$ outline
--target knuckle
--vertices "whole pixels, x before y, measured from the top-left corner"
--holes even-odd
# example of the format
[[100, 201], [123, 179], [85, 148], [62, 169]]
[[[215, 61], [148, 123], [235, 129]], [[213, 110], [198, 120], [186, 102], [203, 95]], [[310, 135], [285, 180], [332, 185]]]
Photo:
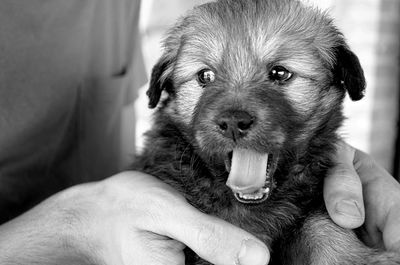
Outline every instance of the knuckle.
[[149, 263], [149, 265], [166, 265], [164, 264], [175, 265], [175, 264], [178, 265], [183, 264], [182, 261], [179, 260], [175, 257], [169, 256], [165, 256], [161, 255], [164, 253], [159, 253], [155, 255], [154, 254], [152, 259]]
[[202, 250], [203, 252], [207, 253], [208, 256], [213, 256], [217, 255], [218, 251], [218, 247], [220, 247], [222, 243], [222, 238], [223, 232], [220, 227], [219, 227], [214, 224], [203, 224], [199, 229], [197, 235], [197, 241], [199, 246]]
[[358, 151], [355, 157], [354, 162], [354, 167], [357, 171], [362, 170], [366, 170], [368, 171], [373, 169], [377, 166], [376, 163], [372, 157], [360, 151]]
[[352, 170], [349, 166], [345, 165], [338, 165], [340, 166], [336, 167], [333, 173], [334, 174], [339, 178], [342, 179], [353, 179], [355, 174], [354, 170]]
[[[185, 256], [183, 252], [183, 247], [177, 247], [178, 243], [173, 241], [167, 240], [162, 240], [157, 236], [153, 234], [148, 234], [147, 241], [147, 250], [150, 255], [146, 256], [152, 261], [147, 264], [158, 265], [168, 264], [173, 265], [183, 265], [185, 260]], [[142, 262], [137, 264], [143, 264]]]
[[141, 212], [142, 219], [141, 227], [153, 231], [155, 230], [163, 233], [167, 234], [171, 231], [168, 231], [169, 227], [166, 223], [168, 223], [172, 220], [176, 220], [180, 215], [185, 208], [180, 206], [186, 202], [178, 196], [173, 192], [169, 190], [162, 187], [158, 187], [154, 186], [146, 189], [145, 191], [141, 191], [133, 196], [135, 201], [136, 206]]
[[154, 211], [170, 213], [170, 211], [175, 209], [175, 207], [179, 205], [183, 200], [175, 193], [163, 188], [164, 187], [153, 187], [148, 189], [142, 194], [141, 195], [141, 199], [142, 197], [143, 201], [147, 202], [148, 207], [151, 207]]
[[359, 193], [359, 190], [360, 192], [362, 186], [361, 181], [358, 175], [355, 171], [355, 170], [350, 168], [346, 166], [342, 166], [335, 168], [335, 170], [330, 173], [332, 175], [330, 179], [331, 179], [332, 188], [335, 192], [339, 191], [350, 192], [354, 192]]
[[367, 156], [366, 155], [362, 161], [363, 167], [367, 170], [372, 170], [376, 167], [376, 163], [375, 162], [371, 157]]

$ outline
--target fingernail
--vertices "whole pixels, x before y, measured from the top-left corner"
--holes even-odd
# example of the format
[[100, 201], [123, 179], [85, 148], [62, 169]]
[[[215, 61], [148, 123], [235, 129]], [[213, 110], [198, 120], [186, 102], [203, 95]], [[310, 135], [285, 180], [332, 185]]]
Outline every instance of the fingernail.
[[336, 211], [340, 214], [354, 218], [362, 218], [362, 215], [359, 207], [358, 206], [357, 202], [353, 200], [343, 200], [339, 202], [338, 202], [336, 206]]
[[256, 241], [251, 239], [247, 239], [242, 242], [242, 245], [238, 256], [238, 260], [237, 265], [264, 265], [268, 264], [269, 260], [269, 253], [268, 249], [261, 244]]

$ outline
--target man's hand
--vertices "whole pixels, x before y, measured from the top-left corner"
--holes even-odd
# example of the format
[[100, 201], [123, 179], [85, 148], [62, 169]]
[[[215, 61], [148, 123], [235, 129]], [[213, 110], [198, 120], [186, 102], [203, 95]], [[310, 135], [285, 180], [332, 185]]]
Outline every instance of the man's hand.
[[100, 182], [80, 185], [55, 195], [16, 219], [0, 227], [0, 264], [76, 264], [104, 264], [111, 265], [134, 264], [149, 265], [158, 264], [183, 265], [185, 258], [183, 252], [184, 247], [188, 246], [204, 259], [214, 264], [265, 265], [269, 260], [269, 253], [267, 247], [252, 235], [220, 219], [203, 214], [193, 207], [177, 192], [167, 185], [155, 178], [138, 172], [125, 172]]
[[363, 236], [365, 243], [371, 246], [382, 247], [386, 249], [400, 252], [400, 184], [386, 171], [374, 162], [371, 157], [361, 151], [342, 142], [338, 145], [337, 160], [337, 165], [326, 179], [324, 185], [324, 196], [327, 209], [332, 219], [339, 225], [345, 228], [357, 228], [364, 224], [363, 229], [365, 233]]
[[[62, 264], [108, 264], [112, 265], [133, 264], [184, 264], [183, 247], [188, 246], [203, 258], [214, 264], [224, 264], [259, 265], [268, 263], [269, 253], [265, 245], [250, 234], [220, 219], [203, 214], [188, 204], [180, 194], [164, 183], [148, 175], [136, 172], [124, 172], [101, 182], [85, 184], [73, 187], [53, 196], [19, 217], [5, 224], [0, 227], [0, 264]], [[369, 156], [343, 143], [338, 148], [338, 165], [332, 171], [325, 183], [324, 193], [328, 211], [335, 222], [344, 227], [354, 228], [362, 225], [365, 218], [365, 242], [371, 245], [384, 245], [387, 249], [400, 251], [400, 185], [384, 170], [375, 164]]]
[[[136, 172], [134, 173], [127, 172], [115, 177], [104, 181], [105, 195], [115, 198], [103, 203], [113, 202], [114, 206], [110, 205], [106, 208], [116, 211], [103, 214], [113, 216], [110, 220], [110, 225], [115, 224], [114, 230], [109, 232], [115, 239], [113, 246], [122, 246], [114, 249], [114, 253], [122, 253], [124, 264], [184, 264], [184, 256], [182, 252], [184, 245], [188, 246], [200, 256], [214, 264], [267, 264], [269, 257], [268, 249], [260, 241], [250, 234], [224, 221], [202, 213], [187, 203], [185, 199], [169, 186], [150, 176]], [[121, 194], [126, 194], [121, 199]]]

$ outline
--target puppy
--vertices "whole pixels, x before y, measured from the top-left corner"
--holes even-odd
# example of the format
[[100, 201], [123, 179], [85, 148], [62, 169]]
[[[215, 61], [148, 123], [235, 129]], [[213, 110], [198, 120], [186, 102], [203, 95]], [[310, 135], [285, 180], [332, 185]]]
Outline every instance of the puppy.
[[[326, 15], [295, 0], [220, 0], [197, 7], [179, 21], [170, 31], [164, 43], [164, 53], [153, 69], [148, 93], [151, 108], [157, 107], [153, 129], [147, 133], [146, 149], [137, 158], [133, 168], [156, 176], [182, 192], [190, 203], [202, 211], [219, 217], [252, 233], [263, 241], [271, 250], [271, 264], [338, 264], [342, 265], [381, 264], [400, 264], [400, 259], [396, 254], [368, 248], [359, 240], [355, 232], [338, 227], [330, 219], [325, 208], [322, 193], [322, 182], [332, 164], [338, 139], [337, 130], [343, 121], [342, 102], [347, 91], [352, 100], [362, 99], [365, 89], [365, 79], [358, 59], [349, 49], [342, 35]], [[186, 264], [209, 264], [188, 251]]]

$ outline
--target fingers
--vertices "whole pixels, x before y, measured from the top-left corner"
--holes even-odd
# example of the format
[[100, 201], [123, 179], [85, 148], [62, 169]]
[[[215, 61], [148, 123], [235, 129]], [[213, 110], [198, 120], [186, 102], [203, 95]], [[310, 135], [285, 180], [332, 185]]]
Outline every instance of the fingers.
[[399, 226], [400, 222], [400, 205], [397, 205], [396, 207], [391, 210], [388, 214], [386, 219], [386, 223], [383, 230], [383, 240], [385, 248], [392, 251], [400, 252], [400, 230]]
[[150, 209], [152, 217], [145, 222], [140, 223], [145, 227], [141, 228], [176, 240], [183, 243], [195, 252], [202, 258], [216, 265], [229, 264], [252, 265], [264, 265], [269, 263], [269, 252], [266, 246], [251, 234], [233, 225], [218, 218], [204, 214], [199, 211], [183, 200], [168, 200], [164, 195], [164, 201], [151, 204], [158, 205], [156, 214]]
[[171, 265], [185, 265], [185, 256], [183, 252], [185, 246], [181, 243], [171, 239], [167, 239], [164, 237], [150, 232], [138, 231], [131, 232], [134, 237], [133, 242], [136, 244], [124, 244], [122, 250], [122, 258], [120, 262], [110, 262], [106, 264], [130, 264], [153, 265], [162, 265], [166, 264]]
[[385, 169], [380, 166], [368, 155], [360, 150], [354, 149], [354, 167], [358, 174], [363, 184], [367, 184], [371, 182], [382, 180], [389, 183], [386, 184], [392, 184], [397, 185], [398, 183]]
[[[354, 165], [363, 185], [365, 201], [366, 203], [367, 216], [365, 225], [374, 243], [384, 245], [386, 249], [394, 251], [400, 252], [400, 184], [383, 168], [376, 164], [376, 162], [368, 155], [356, 149], [354, 160]], [[379, 242], [382, 238], [384, 242]]]
[[[129, 206], [137, 214], [134, 216], [135, 227], [140, 231], [146, 231], [181, 242], [195, 252], [202, 258], [213, 264], [220, 265], [226, 264], [249, 265], [263, 265], [268, 264], [270, 256], [268, 248], [259, 240], [251, 234], [221, 219], [202, 213], [191, 205], [178, 193], [169, 186], [150, 176], [138, 173], [135, 173], [135, 182], [131, 189], [137, 189], [133, 199], [136, 203]], [[129, 176], [129, 180], [132, 180], [133, 176]]]
[[359, 227], [364, 223], [365, 215], [363, 198], [362, 185], [360, 178], [354, 168], [353, 163], [355, 149], [341, 141], [337, 146], [336, 165], [329, 173], [324, 182], [324, 198], [327, 210], [330, 216], [334, 222], [342, 227], [351, 229]]
[[217, 218], [203, 214], [189, 205], [183, 205], [175, 210], [179, 211], [179, 224], [177, 221], [178, 219], [172, 220], [164, 227], [164, 233], [182, 242], [204, 259], [216, 265], [229, 264], [252, 265], [264, 265], [269, 263], [269, 252], [266, 246], [252, 235], [236, 227], [229, 223]]

